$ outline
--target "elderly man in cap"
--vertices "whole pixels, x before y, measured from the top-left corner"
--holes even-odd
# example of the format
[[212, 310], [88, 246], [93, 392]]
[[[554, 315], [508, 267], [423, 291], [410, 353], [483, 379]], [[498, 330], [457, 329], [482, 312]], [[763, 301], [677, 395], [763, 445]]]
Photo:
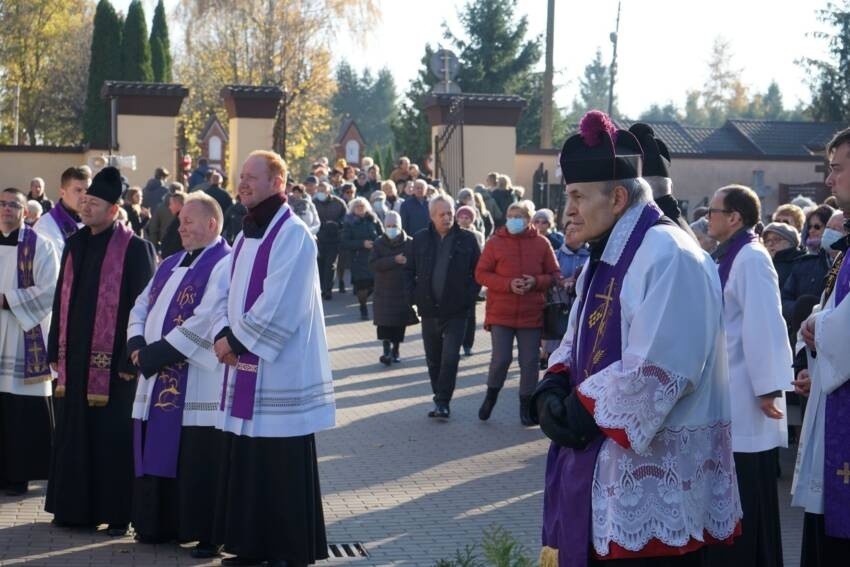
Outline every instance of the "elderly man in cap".
[[95, 176], [80, 204], [80, 215], [85, 226], [68, 239], [62, 258], [53, 306], [48, 345], [48, 360], [58, 375], [55, 390], [57, 419], [45, 509], [54, 515], [54, 523], [63, 526], [95, 526], [106, 523], [111, 537], [124, 535], [130, 520], [133, 477], [133, 436], [131, 412], [136, 387], [137, 367], [132, 363], [126, 346], [129, 315], [136, 299], [154, 272], [155, 254], [151, 244], [137, 237], [117, 219], [122, 186], [119, 170], [107, 166]]
[[568, 199], [566, 215], [579, 240], [590, 242], [591, 256], [576, 284], [578, 298], [571, 311], [568, 330], [533, 398], [533, 411], [543, 431], [552, 441], [547, 462], [544, 504], [542, 565], [603, 565], [630, 558], [632, 565], [703, 565], [706, 544], [733, 539], [738, 531], [741, 513], [732, 458], [728, 382], [724, 353], [720, 283], [715, 266], [693, 238], [664, 218], [641, 174], [641, 147], [630, 132], [616, 129], [606, 114], [594, 110], [582, 119], [580, 133], [566, 140], [560, 158]]

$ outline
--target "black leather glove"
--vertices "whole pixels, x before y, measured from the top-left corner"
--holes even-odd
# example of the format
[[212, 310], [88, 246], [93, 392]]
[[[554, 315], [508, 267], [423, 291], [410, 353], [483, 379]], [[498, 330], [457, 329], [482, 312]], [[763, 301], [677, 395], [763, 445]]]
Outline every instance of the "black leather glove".
[[581, 403], [575, 391], [564, 397], [563, 392], [556, 389], [550, 389], [540, 394], [536, 401], [536, 407], [541, 429], [547, 437], [560, 446], [576, 449], [583, 449], [601, 434], [593, 418]]
[[150, 377], [155, 375], [161, 370], [167, 366], [185, 361], [187, 358], [163, 338], [139, 350], [139, 368], [145, 377]]

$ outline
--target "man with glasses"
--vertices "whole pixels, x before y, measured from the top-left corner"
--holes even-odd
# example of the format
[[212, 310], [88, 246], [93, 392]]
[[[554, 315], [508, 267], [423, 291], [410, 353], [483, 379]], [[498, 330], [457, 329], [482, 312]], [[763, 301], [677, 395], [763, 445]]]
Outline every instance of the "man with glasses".
[[5, 488], [7, 496], [27, 493], [29, 480], [46, 479], [48, 474], [53, 417], [51, 390], [51, 376], [47, 362], [45, 339], [50, 323], [50, 314], [58, 270], [58, 260], [51, 242], [28, 227], [23, 221], [26, 198], [21, 191], [11, 188], [0, 193], [0, 337], [4, 337], [0, 343], [0, 487]]
[[713, 256], [717, 262], [724, 299], [723, 314], [725, 325], [731, 396], [732, 446], [743, 514], [742, 535], [732, 545], [712, 547], [712, 563], [771, 567], [783, 565], [777, 487], [777, 447], [787, 445], [787, 426], [783, 393], [792, 379], [792, 356], [782, 315], [777, 275], [768, 253], [753, 230], [760, 217], [760, 202], [754, 191], [741, 185], [729, 185], [718, 190], [711, 201], [708, 213], [708, 234], [720, 243]]

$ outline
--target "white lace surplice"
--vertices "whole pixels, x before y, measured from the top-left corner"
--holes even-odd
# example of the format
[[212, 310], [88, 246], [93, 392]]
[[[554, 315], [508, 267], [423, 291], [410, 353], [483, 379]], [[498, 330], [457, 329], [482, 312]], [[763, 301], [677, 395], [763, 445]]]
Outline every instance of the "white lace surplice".
[[[640, 551], [653, 537], [672, 548], [686, 545], [691, 538], [702, 542], [706, 532], [718, 540], [731, 536], [741, 515], [731, 449], [730, 409], [720, 286], [715, 263], [679, 228], [660, 225], [649, 230], [635, 256], [620, 290], [623, 358], [583, 381], [578, 390], [595, 403], [594, 418], [600, 427], [625, 431], [630, 447], [623, 447], [610, 438], [605, 440], [596, 463], [592, 492], [592, 540], [595, 551], [605, 558], [612, 542], [629, 551]], [[601, 261], [616, 263], [638, 217], [633, 208], [616, 224]], [[565, 338], [549, 363], [569, 363], [576, 317], [573, 311]], [[580, 290], [585, 284], [583, 276], [578, 284]]]

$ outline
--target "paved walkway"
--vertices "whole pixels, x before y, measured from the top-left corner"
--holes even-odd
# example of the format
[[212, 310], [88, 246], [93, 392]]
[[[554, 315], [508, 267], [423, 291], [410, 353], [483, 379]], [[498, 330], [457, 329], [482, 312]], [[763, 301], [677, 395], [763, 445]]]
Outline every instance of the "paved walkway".
[[[439, 423], [424, 417], [430, 406], [430, 391], [418, 327], [414, 327], [402, 349], [403, 362], [388, 369], [378, 363], [379, 348], [372, 324], [360, 321], [350, 293], [326, 302], [328, 330], [338, 406], [338, 427], [317, 436], [328, 537], [333, 543], [362, 542], [370, 556], [366, 558], [329, 560], [323, 564], [360, 566], [397, 565], [433, 566], [439, 558], [452, 558], [457, 550], [480, 542], [485, 528], [497, 525], [509, 531], [526, 548], [528, 557], [536, 556], [539, 538], [545, 456], [548, 445], [537, 428], [522, 428], [518, 419], [517, 374], [515, 367], [489, 422], [483, 423], [476, 419], [489, 358], [489, 336], [479, 330], [473, 357], [463, 358], [449, 423]], [[51, 517], [43, 512], [43, 483], [24, 498], [0, 497], [0, 565], [76, 566], [113, 565], [218, 565], [189, 558], [187, 552], [174, 545], [140, 545], [130, 538], [110, 539], [101, 532], [61, 530], [50, 525]], [[792, 454], [783, 454], [784, 475], [780, 487], [786, 565], [798, 565], [802, 520], [800, 511], [787, 506]]]

